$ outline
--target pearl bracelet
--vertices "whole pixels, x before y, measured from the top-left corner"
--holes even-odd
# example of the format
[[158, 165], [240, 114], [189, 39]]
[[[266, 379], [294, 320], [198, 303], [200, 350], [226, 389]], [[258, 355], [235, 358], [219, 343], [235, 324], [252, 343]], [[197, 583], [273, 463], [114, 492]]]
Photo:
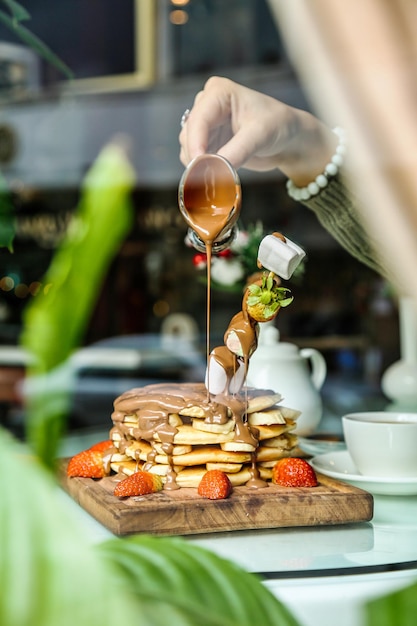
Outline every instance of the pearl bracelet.
[[339, 137], [339, 142], [335, 152], [330, 161], [325, 167], [323, 173], [319, 174], [316, 178], [305, 187], [300, 188], [295, 185], [290, 178], [287, 182], [287, 189], [288, 195], [296, 201], [307, 200], [316, 195], [328, 185], [330, 179], [336, 176], [340, 168], [343, 164], [346, 151], [346, 134], [343, 128], [337, 127], [332, 130]]

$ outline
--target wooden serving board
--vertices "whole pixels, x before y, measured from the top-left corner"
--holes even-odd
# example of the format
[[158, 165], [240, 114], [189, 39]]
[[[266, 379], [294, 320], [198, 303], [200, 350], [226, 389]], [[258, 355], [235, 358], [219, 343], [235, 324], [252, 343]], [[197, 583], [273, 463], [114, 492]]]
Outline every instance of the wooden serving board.
[[332, 525], [369, 521], [373, 515], [373, 497], [368, 492], [319, 474], [319, 486], [312, 488], [285, 488], [271, 484], [266, 488], [257, 490], [246, 487], [235, 487], [230, 497], [223, 500], [212, 501], [199, 496], [196, 489], [184, 488], [174, 491], [163, 491], [146, 496], [120, 499], [112, 495], [116, 483], [114, 477], [108, 477], [98, 480], [83, 478], [67, 478], [64, 465], [61, 477], [62, 486], [75, 501], [97, 520], [113, 533], [120, 536], [138, 533], [149, 533], [159, 535], [183, 535], [253, 529], [268, 529], [286, 527]]

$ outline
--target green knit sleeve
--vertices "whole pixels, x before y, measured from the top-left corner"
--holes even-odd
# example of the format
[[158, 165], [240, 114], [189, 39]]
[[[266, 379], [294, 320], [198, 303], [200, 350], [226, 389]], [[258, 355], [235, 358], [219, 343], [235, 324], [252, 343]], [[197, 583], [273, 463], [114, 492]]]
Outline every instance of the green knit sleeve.
[[335, 177], [320, 193], [306, 201], [299, 201], [315, 213], [319, 221], [330, 234], [353, 256], [384, 277], [387, 273], [383, 265], [378, 258], [370, 236], [365, 230], [358, 216], [353, 198], [340, 177]]

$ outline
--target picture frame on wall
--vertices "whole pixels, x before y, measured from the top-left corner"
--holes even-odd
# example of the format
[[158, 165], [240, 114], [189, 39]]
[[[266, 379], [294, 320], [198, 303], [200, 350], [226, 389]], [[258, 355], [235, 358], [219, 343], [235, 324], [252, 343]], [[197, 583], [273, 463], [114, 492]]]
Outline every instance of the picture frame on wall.
[[[79, 26], [89, 21], [93, 4], [98, 7], [94, 17], [94, 26], [89, 33], [79, 33], [79, 45], [73, 47], [73, 63], [67, 58], [67, 64], [74, 69], [74, 80], [63, 83], [63, 90], [75, 93], [97, 93], [134, 90], [148, 88], [155, 81], [155, 43], [156, 9], [154, 0], [123, 0], [116, 3], [112, 0], [90, 0], [87, 4], [81, 0]], [[65, 50], [61, 54], [65, 59]], [[75, 0], [71, 0], [73, 8]]]
[[[57, 67], [36, 55], [36, 51], [30, 49], [8, 26], [0, 22], [0, 63], [6, 68], [21, 63], [23, 55], [26, 69], [26, 56], [34, 57], [36, 68], [36, 84], [38, 89], [56, 89], [80, 93], [109, 92], [147, 88], [155, 81], [155, 50], [157, 1], [152, 0], [60, 0], [30, 0], [26, 28], [59, 58], [70, 70], [75, 78], [65, 80]], [[3, 82], [6, 75], [3, 70], [2, 77]], [[5, 86], [1, 83], [0, 90]], [[30, 68], [33, 75], [32, 63]]]

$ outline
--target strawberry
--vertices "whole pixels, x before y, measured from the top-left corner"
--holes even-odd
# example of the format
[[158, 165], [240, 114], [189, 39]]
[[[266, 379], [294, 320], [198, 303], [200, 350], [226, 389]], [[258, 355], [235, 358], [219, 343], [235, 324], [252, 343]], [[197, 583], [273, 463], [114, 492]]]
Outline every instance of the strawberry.
[[138, 471], [122, 480], [117, 484], [114, 490], [114, 495], [119, 497], [140, 496], [157, 492], [162, 490], [163, 486], [162, 479], [160, 476], [147, 471]]
[[104, 440], [106, 441], [101, 441], [97, 443], [92, 445], [89, 449], [95, 451], [104, 452], [113, 447], [113, 441], [111, 440]]
[[70, 460], [67, 467], [67, 476], [72, 477], [101, 478], [108, 474], [105, 468], [103, 461], [103, 455], [101, 451], [87, 449], [73, 456]]
[[274, 466], [272, 472], [272, 482], [278, 485], [286, 487], [314, 487], [318, 485], [317, 477], [314, 470], [308, 462], [300, 458], [293, 458], [292, 457], [280, 459]]
[[289, 289], [284, 287], [280, 287], [280, 279], [275, 276], [272, 272], [264, 272], [260, 279], [248, 285], [245, 297], [248, 315], [254, 320], [258, 322], [265, 322], [271, 320], [276, 317], [281, 307], [286, 307], [293, 301], [293, 297], [288, 297]]
[[220, 470], [208, 470], [203, 476], [198, 487], [198, 494], [203, 497], [214, 500], [227, 498], [231, 493], [233, 488], [229, 478], [226, 473]]

